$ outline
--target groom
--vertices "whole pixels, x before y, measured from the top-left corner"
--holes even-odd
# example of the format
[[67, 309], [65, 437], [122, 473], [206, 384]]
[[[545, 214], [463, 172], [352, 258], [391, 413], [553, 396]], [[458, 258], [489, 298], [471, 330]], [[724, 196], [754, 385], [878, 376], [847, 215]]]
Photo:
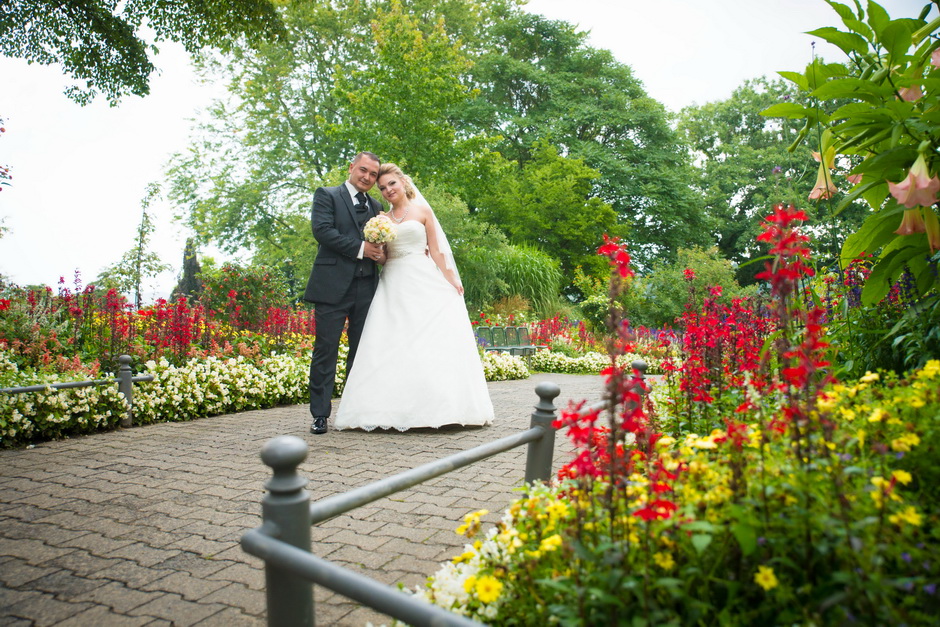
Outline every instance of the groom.
[[365, 241], [362, 232], [364, 224], [381, 210], [381, 205], [367, 194], [376, 182], [381, 159], [369, 152], [359, 152], [350, 165], [348, 180], [336, 187], [321, 187], [315, 191], [311, 219], [313, 234], [320, 246], [305, 291], [304, 300], [315, 304], [315, 341], [309, 376], [310, 411], [313, 417], [311, 434], [327, 433], [341, 333], [347, 321], [349, 350], [346, 362], [347, 375], [352, 367], [367, 314], [378, 283], [378, 264], [385, 263], [385, 253], [381, 245]]

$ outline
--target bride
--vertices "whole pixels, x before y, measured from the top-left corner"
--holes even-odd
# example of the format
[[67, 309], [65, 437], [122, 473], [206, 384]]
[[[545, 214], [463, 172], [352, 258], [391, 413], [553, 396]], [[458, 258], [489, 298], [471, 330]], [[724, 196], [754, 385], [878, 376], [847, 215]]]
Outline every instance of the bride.
[[491, 424], [494, 414], [476, 344], [463, 298], [463, 290], [446, 237], [430, 207], [397, 165], [387, 162], [379, 168], [378, 187], [391, 206], [386, 215], [396, 225], [397, 237], [387, 244], [388, 255], [363, 331], [354, 367], [350, 370], [335, 421], [336, 429], [361, 429], [392, 428], [404, 431], [411, 428]]

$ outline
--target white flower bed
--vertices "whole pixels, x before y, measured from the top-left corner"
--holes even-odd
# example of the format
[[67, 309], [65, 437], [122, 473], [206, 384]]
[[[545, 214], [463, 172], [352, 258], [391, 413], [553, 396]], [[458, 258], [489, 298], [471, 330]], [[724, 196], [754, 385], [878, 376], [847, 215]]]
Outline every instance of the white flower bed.
[[487, 381], [495, 381], [525, 379], [529, 377], [529, 370], [525, 362], [522, 358], [505, 353], [496, 351], [490, 351], [483, 354], [482, 361], [485, 377]]
[[[134, 383], [134, 423], [141, 424], [168, 421], [180, 421], [244, 410], [307, 402], [310, 352], [299, 355], [276, 354], [254, 362], [241, 356], [229, 358], [210, 357], [194, 359], [180, 366], [174, 366], [165, 359], [147, 362], [140, 374], [152, 374], [155, 381]], [[115, 428], [126, 413], [127, 403], [115, 384], [91, 387], [20, 394], [0, 394], [0, 449], [28, 443]], [[0, 351], [0, 387], [20, 387], [86, 379], [86, 375], [21, 372], [5, 351]], [[487, 381], [529, 378], [529, 373], [523, 359], [506, 354], [486, 353], [482, 359]], [[341, 394], [345, 381], [346, 345], [341, 345], [334, 394]], [[112, 374], [101, 374], [100, 379], [112, 378]]]
[[[610, 356], [597, 352], [590, 352], [577, 357], [570, 357], [562, 353], [541, 350], [529, 358], [528, 365], [533, 371], [573, 374], [597, 374], [610, 365]], [[630, 365], [635, 360], [646, 361], [643, 357], [635, 354], [628, 354], [618, 357], [618, 364], [625, 367]], [[647, 363], [647, 375], [658, 365]]]

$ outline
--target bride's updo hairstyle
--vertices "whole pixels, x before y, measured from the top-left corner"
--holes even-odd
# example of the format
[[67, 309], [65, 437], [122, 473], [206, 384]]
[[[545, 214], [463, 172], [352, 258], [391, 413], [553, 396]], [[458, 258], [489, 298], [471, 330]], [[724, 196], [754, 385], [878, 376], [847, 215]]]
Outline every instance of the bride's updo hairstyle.
[[400, 168], [395, 163], [383, 163], [379, 169], [377, 180], [383, 176], [388, 174], [392, 174], [399, 177], [401, 179], [404, 191], [407, 199], [411, 200], [416, 197], [416, 192], [410, 177], [404, 174]]

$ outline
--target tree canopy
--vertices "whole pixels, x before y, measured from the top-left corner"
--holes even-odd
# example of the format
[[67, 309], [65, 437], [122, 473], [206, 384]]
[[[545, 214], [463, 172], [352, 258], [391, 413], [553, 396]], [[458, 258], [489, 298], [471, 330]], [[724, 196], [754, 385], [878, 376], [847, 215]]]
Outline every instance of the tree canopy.
[[66, 95], [84, 105], [100, 93], [113, 105], [126, 95], [143, 96], [149, 94], [149, 79], [155, 68], [149, 56], [157, 51], [156, 42], [177, 41], [191, 54], [207, 46], [229, 49], [238, 41], [253, 43], [280, 36], [284, 29], [272, 0], [229, 0], [222, 2], [207, 0], [55, 0], [6, 0], [0, 4], [0, 54], [45, 65], [60, 64], [66, 74], [85, 84], [67, 87]]

